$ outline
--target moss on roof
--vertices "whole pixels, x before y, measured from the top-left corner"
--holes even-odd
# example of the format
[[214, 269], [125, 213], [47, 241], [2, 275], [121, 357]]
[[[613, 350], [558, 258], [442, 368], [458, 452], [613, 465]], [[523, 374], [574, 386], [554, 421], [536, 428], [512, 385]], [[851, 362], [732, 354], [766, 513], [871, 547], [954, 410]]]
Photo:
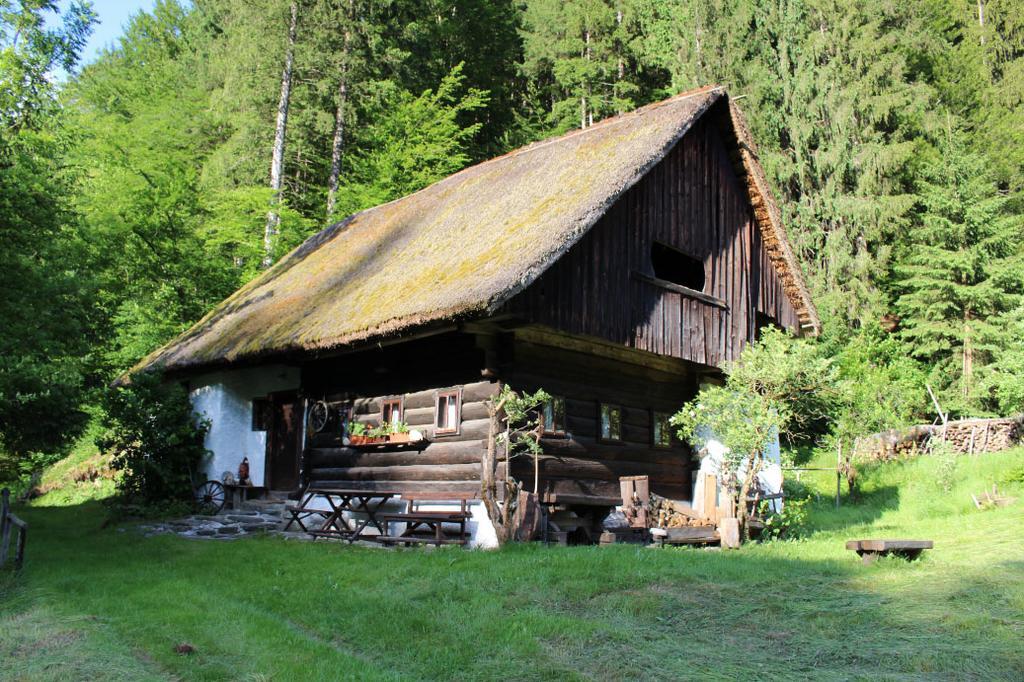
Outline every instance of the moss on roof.
[[[144, 359], [135, 369], [183, 370], [295, 351], [313, 351], [368, 341], [415, 326], [491, 312], [530, 283], [580, 238], [617, 199], [663, 157], [709, 107], [726, 96], [722, 88], [710, 87], [689, 92], [556, 138], [542, 141], [465, 169], [412, 195], [357, 213], [311, 237], [273, 267], [235, 293], [185, 333]], [[794, 270], [799, 285], [789, 285], [797, 311], [813, 310], [787, 247], [778, 260], [781, 267]], [[765, 241], [779, 243], [780, 230]], [[764, 212], [767, 223], [777, 218]]]

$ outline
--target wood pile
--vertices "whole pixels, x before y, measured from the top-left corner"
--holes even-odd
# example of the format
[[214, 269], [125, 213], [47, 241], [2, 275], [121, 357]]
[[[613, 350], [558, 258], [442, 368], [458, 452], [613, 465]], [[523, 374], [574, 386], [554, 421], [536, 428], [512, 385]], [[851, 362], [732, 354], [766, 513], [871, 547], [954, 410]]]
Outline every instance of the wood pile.
[[707, 524], [707, 520], [699, 518], [693, 510], [689, 502], [668, 499], [651, 493], [650, 498], [650, 515], [653, 520], [652, 527], [667, 528], [699, 527]]
[[921, 425], [887, 431], [858, 439], [855, 444], [855, 458], [863, 460], [887, 461], [903, 457], [910, 457], [925, 451], [933, 440], [946, 440], [956, 452], [968, 454], [1002, 451], [1015, 446], [1024, 440], [1024, 414], [1014, 417], [990, 419], [968, 419], [949, 422], [945, 425]]
[[[982, 420], [978, 419], [949, 422], [946, 428], [945, 438], [957, 451], [966, 453], [994, 452], [1008, 449], [1020, 443], [1024, 435], [1024, 414], [1014, 417]], [[937, 432], [941, 432], [941, 427], [936, 427]]]
[[928, 425], [920, 425], [902, 429], [893, 429], [857, 439], [854, 446], [854, 459], [878, 461], [888, 461], [904, 457], [911, 457], [923, 450], [932, 434], [935, 427]]

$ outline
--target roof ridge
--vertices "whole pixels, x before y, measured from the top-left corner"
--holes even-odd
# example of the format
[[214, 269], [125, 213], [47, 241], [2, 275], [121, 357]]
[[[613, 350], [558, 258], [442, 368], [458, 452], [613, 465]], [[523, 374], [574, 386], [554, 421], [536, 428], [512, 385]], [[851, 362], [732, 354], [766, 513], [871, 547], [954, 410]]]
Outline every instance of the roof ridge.
[[[574, 129], [557, 136], [545, 138], [514, 149], [498, 156], [492, 157], [465, 167], [418, 190], [386, 202], [362, 209], [324, 227], [318, 234], [364, 214], [375, 212], [394, 203], [425, 192], [439, 184], [448, 182], [463, 174], [501, 160], [512, 158], [547, 147], [553, 144], [622, 122], [656, 109], [687, 99], [719, 90], [724, 90], [725, 86], [717, 84], [711, 84], [679, 93], [663, 100], [647, 104], [634, 110], [606, 118], [584, 129]], [[345, 230], [338, 230], [337, 234], [329, 238], [333, 238]]]

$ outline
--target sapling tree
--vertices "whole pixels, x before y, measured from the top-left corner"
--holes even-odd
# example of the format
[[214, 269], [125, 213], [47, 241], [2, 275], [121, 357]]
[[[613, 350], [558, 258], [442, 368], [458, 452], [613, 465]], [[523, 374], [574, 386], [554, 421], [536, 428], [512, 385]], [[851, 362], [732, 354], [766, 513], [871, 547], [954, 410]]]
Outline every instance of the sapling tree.
[[[498, 544], [503, 545], [513, 538], [516, 531], [515, 520], [516, 505], [522, 485], [510, 475], [510, 461], [516, 457], [532, 455], [534, 463], [534, 493], [537, 489], [539, 456], [542, 452], [540, 441], [542, 426], [537, 410], [550, 397], [542, 389], [532, 393], [520, 393], [504, 384], [498, 394], [486, 403], [489, 419], [489, 428], [486, 452], [482, 463], [481, 496], [489, 517], [495, 528]], [[504, 472], [499, 481], [499, 465], [504, 462]]]
[[728, 384], [724, 386], [713, 386], [702, 389], [696, 398], [671, 417], [671, 422], [677, 429], [679, 437], [689, 442], [699, 449], [703, 449], [711, 438], [720, 440], [727, 448], [720, 466], [720, 478], [732, 501], [741, 529], [746, 529], [747, 511], [746, 500], [757, 476], [765, 464], [765, 451], [785, 422], [783, 406], [756, 392], [739, 390]]

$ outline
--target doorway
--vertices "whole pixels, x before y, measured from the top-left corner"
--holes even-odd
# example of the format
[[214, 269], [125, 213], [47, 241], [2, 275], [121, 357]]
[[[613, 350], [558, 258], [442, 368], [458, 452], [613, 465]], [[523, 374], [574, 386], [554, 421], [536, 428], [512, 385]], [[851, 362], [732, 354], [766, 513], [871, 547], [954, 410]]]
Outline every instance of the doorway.
[[268, 395], [270, 415], [268, 427], [266, 453], [266, 487], [271, 490], [294, 491], [299, 488], [300, 458], [302, 452], [303, 424], [303, 405], [295, 391], [289, 391]]

